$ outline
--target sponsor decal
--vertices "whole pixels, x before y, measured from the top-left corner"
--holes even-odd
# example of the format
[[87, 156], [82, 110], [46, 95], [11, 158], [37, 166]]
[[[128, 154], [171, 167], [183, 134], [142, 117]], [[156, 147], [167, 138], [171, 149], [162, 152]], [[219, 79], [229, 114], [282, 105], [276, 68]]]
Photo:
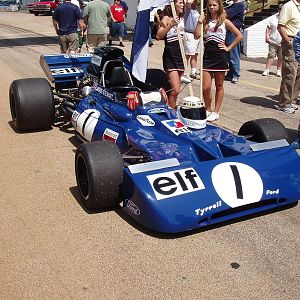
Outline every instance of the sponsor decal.
[[98, 86], [94, 89], [102, 95], [110, 99], [110, 100], [114, 100], [114, 94], [109, 92], [103, 88], [99, 86]]
[[80, 115], [80, 114], [79, 112], [75, 110], [72, 115], [71, 120], [72, 125], [76, 130], [77, 125], [77, 121]]
[[266, 195], [278, 195], [280, 192], [280, 190], [278, 189], [276, 190], [266, 190]]
[[126, 206], [132, 213], [136, 215], [140, 215], [140, 211], [139, 207], [132, 201], [127, 199], [125, 201]]
[[79, 115], [80, 116], [74, 115], [74, 121], [76, 118], [76, 120], [73, 125], [74, 127], [86, 140], [91, 141], [93, 134], [93, 133], [98, 122], [98, 120], [100, 116], [100, 112], [94, 109], [88, 109], [84, 111]]
[[195, 170], [191, 168], [184, 169], [173, 171], [156, 174], [152, 175], [148, 175], [147, 178], [151, 185], [157, 199], [160, 200], [185, 194], [190, 193], [204, 189], [205, 187], [202, 181]]
[[79, 68], [73, 67], [71, 68], [63, 68], [51, 69], [51, 73], [54, 75], [58, 75], [73, 74], [83, 73], [83, 70]]
[[100, 66], [102, 61], [102, 57], [101, 57], [97, 55], [93, 55], [92, 60], [91, 58], [91, 63], [96, 64], [94, 65]]
[[64, 55], [64, 58], [72, 58], [87, 57], [91, 57], [92, 55], [93, 54], [81, 53], [79, 54], [70, 54]]
[[137, 117], [136, 117], [139, 122], [144, 126], [154, 126], [155, 124], [155, 123], [151, 118], [150, 116], [146, 115], [137, 115]]
[[148, 113], [152, 114], [156, 114], [163, 113], [167, 112], [167, 109], [163, 108], [152, 108], [154, 109], [150, 109], [149, 108]]
[[112, 141], [116, 143], [117, 139], [119, 135], [120, 134], [108, 128], [106, 128], [103, 134], [103, 135], [102, 139], [104, 140], [108, 140]]
[[213, 209], [215, 209], [221, 206], [222, 205], [222, 201], [217, 201], [215, 204], [208, 206], [204, 208], [199, 208], [195, 210], [196, 215], [199, 216], [197, 215], [203, 216], [205, 212], [210, 211]]
[[186, 126], [178, 119], [174, 119], [172, 120], [168, 120], [162, 121], [163, 125], [164, 125], [171, 131], [176, 135], [178, 136], [179, 134], [191, 132], [191, 130], [189, 130], [187, 126]]
[[232, 162], [227, 162], [218, 165], [213, 169], [211, 177], [213, 185], [220, 198], [228, 205], [233, 208], [260, 201], [262, 197], [263, 193], [263, 183], [261, 178], [257, 171], [251, 167], [247, 165], [242, 163]]

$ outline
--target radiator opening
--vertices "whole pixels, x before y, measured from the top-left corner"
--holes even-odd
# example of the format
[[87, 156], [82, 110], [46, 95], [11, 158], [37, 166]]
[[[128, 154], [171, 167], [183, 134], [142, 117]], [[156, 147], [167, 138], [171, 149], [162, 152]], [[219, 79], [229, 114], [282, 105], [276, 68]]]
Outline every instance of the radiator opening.
[[233, 208], [217, 213], [216, 213], [211, 216], [211, 220], [213, 220], [240, 213], [246, 211], [252, 210], [253, 209], [257, 209], [257, 208], [270, 206], [272, 207], [276, 206], [277, 203], [277, 199], [276, 198], [272, 198], [267, 200], [261, 201], [254, 203], [249, 204], [235, 208]]

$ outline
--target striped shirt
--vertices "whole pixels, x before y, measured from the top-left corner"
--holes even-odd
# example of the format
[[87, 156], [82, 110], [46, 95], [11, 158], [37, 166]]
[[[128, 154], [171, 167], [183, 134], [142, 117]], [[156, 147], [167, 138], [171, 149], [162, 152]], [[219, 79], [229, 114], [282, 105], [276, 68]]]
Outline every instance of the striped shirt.
[[178, 31], [179, 29], [181, 33], [182, 33], [184, 25], [183, 24], [183, 20], [181, 17], [181, 19], [177, 26], [175, 26], [171, 27], [171, 28], [167, 33], [165, 39], [167, 43], [174, 42], [174, 41], [178, 41], [177, 29]]
[[218, 28], [216, 32], [214, 30], [216, 25], [216, 21], [214, 20], [210, 20], [209, 23], [207, 30], [207, 31], [204, 37], [205, 39], [205, 43], [207, 43], [213, 41], [219, 44], [225, 44], [226, 32], [227, 31], [226, 29], [225, 22], [222, 23]]

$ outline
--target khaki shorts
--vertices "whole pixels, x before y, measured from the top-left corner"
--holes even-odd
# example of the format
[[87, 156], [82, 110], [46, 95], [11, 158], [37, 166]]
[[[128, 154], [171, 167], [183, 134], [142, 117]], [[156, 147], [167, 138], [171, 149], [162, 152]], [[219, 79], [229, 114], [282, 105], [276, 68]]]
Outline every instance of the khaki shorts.
[[269, 59], [273, 59], [277, 57], [278, 57], [279, 60], [282, 60], [282, 50], [281, 46], [278, 46], [274, 44], [269, 44], [268, 60]]
[[60, 35], [59, 38], [59, 44], [61, 49], [61, 53], [66, 53], [69, 51], [77, 52], [79, 47], [78, 34], [76, 33], [72, 33], [70, 34], [64, 35]]
[[92, 50], [94, 47], [101, 46], [106, 46], [107, 40], [107, 34], [87, 34], [87, 38], [86, 45], [87, 43], [87, 48], [91, 48]]

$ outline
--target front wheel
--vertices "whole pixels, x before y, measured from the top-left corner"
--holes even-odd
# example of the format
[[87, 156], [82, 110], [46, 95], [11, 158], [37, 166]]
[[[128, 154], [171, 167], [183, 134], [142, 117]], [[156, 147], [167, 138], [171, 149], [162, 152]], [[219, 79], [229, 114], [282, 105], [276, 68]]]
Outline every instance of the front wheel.
[[9, 93], [11, 115], [12, 117], [13, 123], [17, 130], [24, 131], [34, 131], [51, 128], [54, 118], [54, 111], [55, 107], [54, 103], [54, 99], [51, 86], [47, 80], [43, 78], [30, 78], [24, 79], [15, 80], [11, 83]]
[[259, 119], [249, 121], [243, 124], [237, 134], [241, 135], [250, 140], [258, 143], [272, 141], [282, 139], [286, 139], [287, 141], [288, 136], [287, 131], [283, 124], [279, 121], [275, 119], [271, 118], [265, 118]]
[[120, 152], [116, 144], [108, 141], [98, 141], [80, 145], [76, 152], [75, 161], [75, 168], [77, 184], [82, 200], [83, 205], [90, 210], [98, 210], [116, 205], [122, 201], [121, 196], [121, 189], [123, 178], [123, 171], [124, 163]]

